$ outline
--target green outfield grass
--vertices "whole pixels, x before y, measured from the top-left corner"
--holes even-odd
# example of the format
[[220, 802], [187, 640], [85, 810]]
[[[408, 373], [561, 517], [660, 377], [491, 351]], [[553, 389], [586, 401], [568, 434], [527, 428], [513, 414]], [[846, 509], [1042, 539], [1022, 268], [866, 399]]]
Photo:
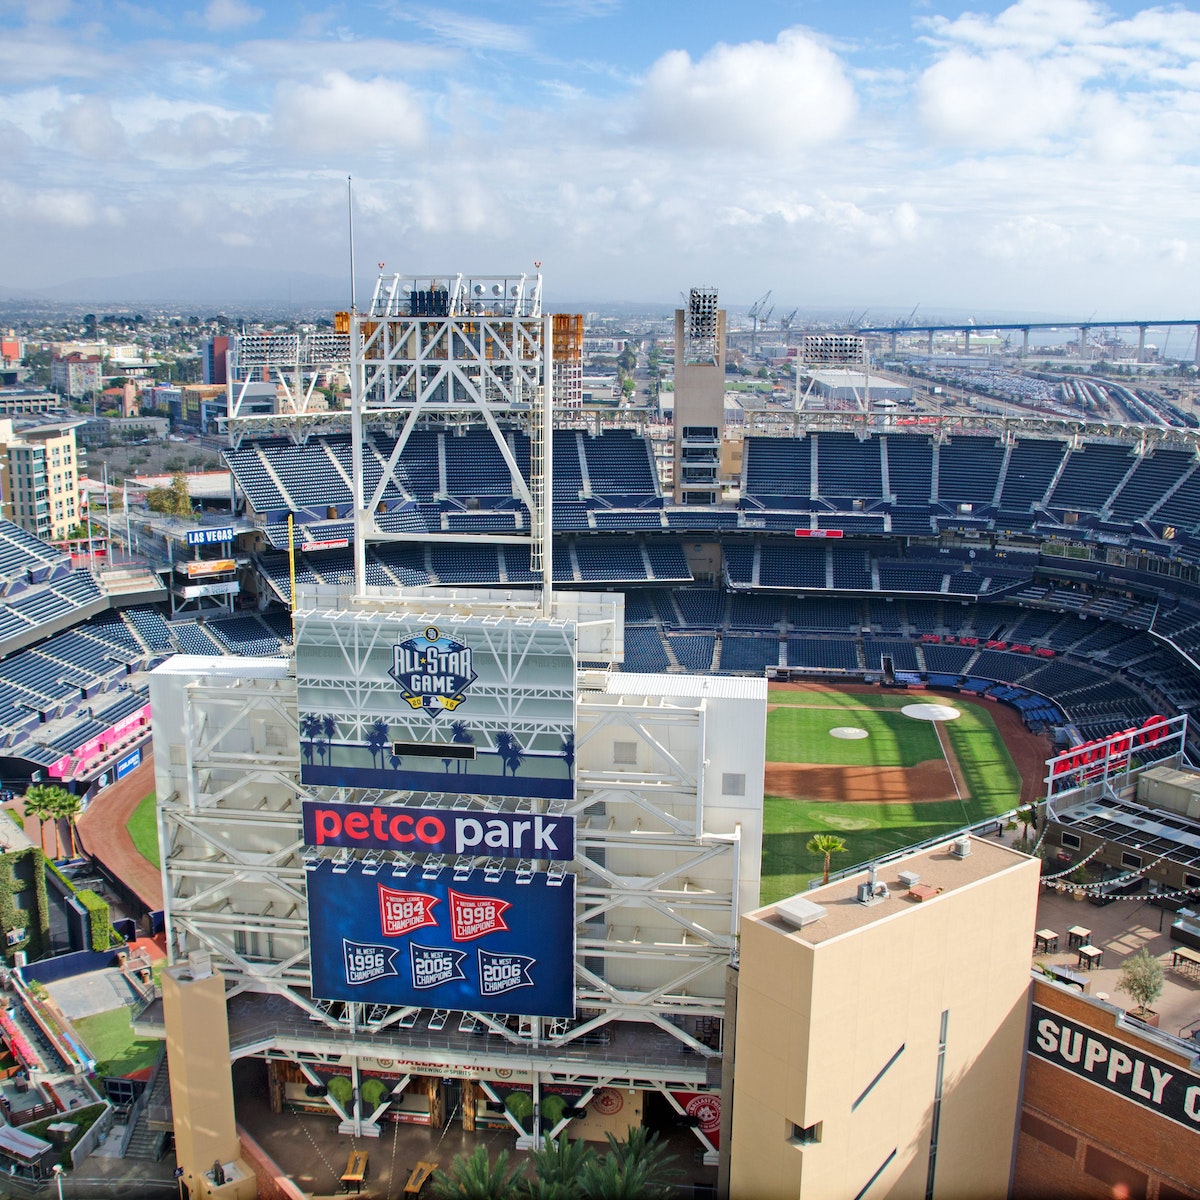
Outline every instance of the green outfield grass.
[[160, 860], [156, 814], [156, 792], [151, 792], [140, 802], [127, 823], [127, 829], [136, 850], [155, 867], [160, 867]]
[[[948, 835], [965, 826], [1017, 807], [1020, 795], [1020, 776], [988, 711], [956, 697], [912, 694], [798, 693], [772, 689], [767, 703], [789, 707], [768, 712], [767, 760], [828, 765], [907, 766], [942, 755], [933, 726], [895, 712], [907, 703], [942, 702], [960, 709], [961, 718], [941, 725], [967, 782], [971, 798], [933, 803], [843, 803], [796, 800], [768, 795], [765, 800], [762, 899], [766, 904], [806, 889], [809, 880], [821, 873], [821, 860], [806, 850], [807, 841], [816, 833], [835, 833], [846, 842], [848, 852], [833, 859], [833, 870], [845, 868], [922, 841]], [[840, 725], [867, 728], [871, 737], [856, 742], [830, 738], [828, 729]]]
[[[806, 706], [782, 706], [767, 713], [766, 761], [855, 766], [913, 766], [920, 762], [943, 757], [933, 723], [914, 720], [896, 710], [862, 707], [821, 708]], [[835, 727], [855, 727], [867, 729], [869, 737], [857, 740], [834, 738], [829, 732]]]
[[153, 1066], [162, 1042], [157, 1040], [136, 1038], [132, 1031], [129, 1009], [121, 1008], [77, 1019], [72, 1024], [90, 1053], [97, 1062], [96, 1074], [122, 1076]]

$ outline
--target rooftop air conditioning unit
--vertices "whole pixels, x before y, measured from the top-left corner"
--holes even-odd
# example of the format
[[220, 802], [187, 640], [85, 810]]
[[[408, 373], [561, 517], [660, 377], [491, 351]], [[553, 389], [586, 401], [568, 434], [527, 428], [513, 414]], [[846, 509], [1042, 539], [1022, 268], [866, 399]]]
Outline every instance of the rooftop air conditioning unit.
[[952, 843], [951, 852], [957, 857], [964, 858], [970, 855], [971, 851], [971, 840], [969, 836], [964, 836], [957, 839]]
[[798, 896], [779, 903], [775, 906], [775, 913], [783, 923], [795, 929], [800, 929], [826, 917], [826, 909], [820, 905]]
[[898, 875], [899, 880], [906, 889], [910, 888], [920, 882], [920, 877], [918, 873], [911, 871], [901, 871]]

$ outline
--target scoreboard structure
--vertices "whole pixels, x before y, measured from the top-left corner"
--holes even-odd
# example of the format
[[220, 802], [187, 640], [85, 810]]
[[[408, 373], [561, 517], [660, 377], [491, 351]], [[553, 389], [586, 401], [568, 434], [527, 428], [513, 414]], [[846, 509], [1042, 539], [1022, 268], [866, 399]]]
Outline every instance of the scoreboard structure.
[[[571, 1136], [602, 1136], [639, 1120], [643, 1093], [653, 1090], [678, 1113], [718, 1106], [726, 971], [736, 948], [737, 917], [759, 902], [766, 705], [765, 680], [620, 673], [623, 595], [558, 592], [549, 607], [538, 593], [452, 590], [356, 596], [302, 588], [295, 615], [295, 660], [179, 656], [151, 673], [151, 694], [167, 931], [173, 959], [205, 951], [229, 984], [231, 1054], [267, 1058], [274, 1092], [297, 1104], [328, 1104], [348, 1133], [373, 1137], [387, 1120], [506, 1122], [522, 1146], [578, 1123]], [[387, 1095], [371, 1110], [342, 1103], [327, 1083], [336, 1074], [385, 1082]], [[717, 1155], [716, 1125], [694, 1129], [707, 1155]], [[152, 1012], [138, 1019], [140, 1033], [155, 1034]]]

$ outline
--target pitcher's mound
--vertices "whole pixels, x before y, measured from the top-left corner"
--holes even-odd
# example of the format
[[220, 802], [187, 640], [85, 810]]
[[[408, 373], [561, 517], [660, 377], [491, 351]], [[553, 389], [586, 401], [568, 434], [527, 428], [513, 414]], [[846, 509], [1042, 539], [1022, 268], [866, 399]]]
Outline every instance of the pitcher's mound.
[[835, 727], [829, 730], [829, 735], [837, 739], [848, 740], [859, 740], [867, 738], [869, 734], [868, 730], [860, 727]]
[[956, 719], [961, 716], [961, 711], [947, 705], [927, 703], [905, 705], [901, 710], [902, 714], [913, 719], [936, 722]]

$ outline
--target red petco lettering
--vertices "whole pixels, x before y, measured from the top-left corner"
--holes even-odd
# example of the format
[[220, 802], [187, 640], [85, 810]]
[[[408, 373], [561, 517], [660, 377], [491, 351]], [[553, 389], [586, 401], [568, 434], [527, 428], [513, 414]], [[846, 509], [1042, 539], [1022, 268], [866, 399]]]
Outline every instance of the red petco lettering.
[[379, 884], [379, 896], [382, 930], [383, 936], [396, 937], [426, 926], [437, 926], [437, 920], [432, 914], [433, 907], [439, 902], [437, 898], [420, 893], [404, 892]]
[[462, 894], [450, 889], [449, 894], [452, 940], [465, 941], [473, 940], [494, 932], [508, 931], [508, 927], [503, 918], [503, 913], [512, 905], [508, 902], [490, 897], [481, 897]]
[[337, 808], [317, 808], [314, 813], [315, 845], [344, 844], [347, 838], [357, 841], [370, 841], [374, 844], [385, 843], [390, 840], [404, 844], [419, 842], [429, 845], [437, 844], [446, 838], [446, 826], [437, 816], [425, 815], [417, 818], [406, 812], [390, 815], [386, 807], [363, 805], [360, 809], [346, 813], [344, 817]]

